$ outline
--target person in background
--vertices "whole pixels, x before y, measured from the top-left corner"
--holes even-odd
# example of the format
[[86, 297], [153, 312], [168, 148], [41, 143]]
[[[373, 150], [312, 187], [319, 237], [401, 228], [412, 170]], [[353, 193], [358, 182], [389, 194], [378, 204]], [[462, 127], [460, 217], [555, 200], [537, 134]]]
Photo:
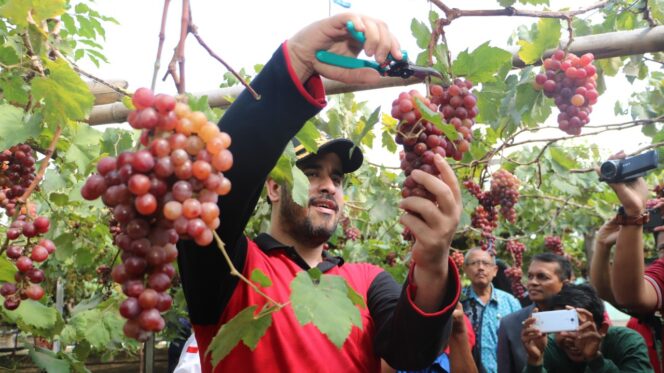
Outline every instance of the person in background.
[[492, 281], [496, 276], [497, 268], [495, 257], [488, 252], [479, 248], [472, 248], [466, 253], [464, 263], [464, 272], [472, 284], [464, 288], [461, 301], [464, 311], [471, 321], [472, 327], [477, 338], [477, 342], [473, 350], [473, 356], [480, 372], [495, 373], [497, 369], [497, 361], [496, 352], [498, 344], [498, 329], [501, 318], [522, 308], [519, 301], [509, 293], [498, 289], [493, 286]]
[[[611, 249], [616, 242], [621, 227], [613, 219], [605, 223], [598, 231], [595, 237], [594, 248], [591, 263], [591, 276], [590, 281], [597, 291], [598, 295], [603, 299], [620, 310], [621, 305], [616, 302], [611, 285], [611, 274], [612, 270], [610, 261]], [[627, 327], [636, 331], [643, 337], [647, 347], [650, 361], [655, 373], [663, 373], [662, 344], [662, 323], [660, 317], [652, 313], [648, 314], [635, 314], [628, 321], [626, 325]], [[655, 242], [659, 258], [661, 258], [664, 251], [664, 239], [657, 239], [657, 236]]]
[[527, 358], [526, 352], [521, 341], [521, 332], [522, 324], [532, 313], [535, 307], [541, 310], [546, 310], [546, 303], [548, 299], [560, 292], [563, 287], [571, 281], [572, 275], [572, 267], [570, 261], [562, 256], [548, 252], [534, 255], [531, 260], [527, 274], [528, 278], [527, 285], [529, 299], [534, 303], [531, 305], [504, 317], [500, 322], [498, 333], [498, 373], [521, 373], [526, 366]]
[[553, 333], [549, 336], [535, 328], [535, 317], [528, 318], [524, 323], [521, 335], [522, 341], [528, 357], [527, 366], [522, 372], [527, 373], [563, 372], [568, 373], [600, 372], [607, 373], [638, 373], [653, 372], [648, 357], [646, 347], [642, 338], [637, 332], [625, 327], [610, 327], [605, 318], [604, 303], [590, 285], [571, 285], [566, 286], [547, 303], [550, 310], [577, 309], [579, 325], [577, 330]]

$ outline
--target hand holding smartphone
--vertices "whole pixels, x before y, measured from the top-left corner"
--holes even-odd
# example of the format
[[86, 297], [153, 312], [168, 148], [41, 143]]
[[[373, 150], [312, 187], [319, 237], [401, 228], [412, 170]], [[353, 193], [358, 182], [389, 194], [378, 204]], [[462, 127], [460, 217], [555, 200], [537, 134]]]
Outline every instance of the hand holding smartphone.
[[579, 320], [577, 311], [574, 308], [569, 310], [562, 310], [538, 312], [532, 314], [532, 316], [535, 320], [534, 326], [540, 331], [544, 333], [560, 332], [565, 331], [574, 331], [578, 329], [579, 325]]

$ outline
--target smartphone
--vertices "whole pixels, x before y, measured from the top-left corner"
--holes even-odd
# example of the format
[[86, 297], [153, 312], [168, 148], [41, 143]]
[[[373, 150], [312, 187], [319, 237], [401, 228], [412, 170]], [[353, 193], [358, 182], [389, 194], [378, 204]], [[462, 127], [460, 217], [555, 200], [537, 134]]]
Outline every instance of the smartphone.
[[573, 331], [577, 330], [579, 325], [578, 314], [576, 310], [572, 309], [573, 310], [564, 310], [548, 311], [533, 313], [532, 316], [536, 321], [534, 326], [542, 332], [547, 333], [567, 331]]
[[653, 232], [655, 228], [659, 226], [664, 225], [664, 220], [662, 216], [662, 211], [664, 208], [660, 208], [654, 209], [648, 209], [650, 216], [649, 221], [643, 225], [643, 230], [646, 232]]

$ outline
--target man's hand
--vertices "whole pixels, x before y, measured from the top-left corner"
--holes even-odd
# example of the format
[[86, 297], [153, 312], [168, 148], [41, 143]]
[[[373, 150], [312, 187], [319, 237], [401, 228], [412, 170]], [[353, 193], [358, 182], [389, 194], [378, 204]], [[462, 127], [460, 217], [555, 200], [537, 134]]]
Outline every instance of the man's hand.
[[[624, 209], [627, 216], [639, 216], [645, 211], [646, 203], [648, 196], [648, 188], [643, 178], [640, 177], [629, 183], [609, 183], [610, 187], [614, 190]], [[626, 154], [622, 151], [609, 158], [610, 159], [621, 159], [625, 158]]]
[[601, 245], [602, 248], [611, 248], [616, 242], [619, 234], [620, 226], [612, 220], [609, 220], [598, 230], [595, 239], [598, 245]]
[[597, 357], [600, 348], [601, 342], [603, 338], [598, 331], [592, 315], [589, 311], [581, 308], [577, 308], [577, 313], [578, 311], [580, 325], [574, 341], [576, 347], [582, 354], [585, 361], [590, 361]]
[[[353, 69], [348, 69], [326, 64], [317, 60], [315, 55], [317, 51], [324, 50], [340, 55], [356, 57], [363, 48], [367, 56], [373, 56], [378, 63], [384, 63], [389, 52], [397, 60], [402, 58], [398, 41], [392, 35], [384, 22], [368, 17], [350, 13], [343, 13], [314, 23], [306, 27], [289, 39], [287, 44], [292, 66], [301, 81], [305, 81], [315, 72], [327, 78], [348, 83], [374, 83], [380, 79], [378, 72], [371, 68]], [[363, 46], [348, 33], [346, 27], [347, 21], [352, 21], [357, 31], [365, 33], [366, 41]]]
[[547, 344], [547, 335], [538, 330], [534, 325], [536, 320], [532, 316], [524, 321], [521, 335], [521, 339], [527, 354], [528, 364], [532, 366], [541, 366], [543, 363], [543, 357]]
[[434, 164], [440, 173], [439, 178], [420, 170], [414, 170], [411, 174], [414, 181], [421, 185], [436, 197], [436, 203], [421, 197], [408, 197], [401, 202], [400, 207], [408, 212], [400, 217], [400, 222], [410, 229], [415, 239], [412, 251], [412, 258], [416, 265], [415, 272], [416, 276], [425, 272], [434, 277], [446, 276], [449, 251], [451, 242], [459, 222], [462, 209], [461, 196], [456, 176], [449, 165], [439, 154], [434, 157]]
[[454, 335], [467, 334], [466, 328], [466, 324], [464, 316], [465, 316], [461, 302], [458, 302], [452, 315], [452, 334]]

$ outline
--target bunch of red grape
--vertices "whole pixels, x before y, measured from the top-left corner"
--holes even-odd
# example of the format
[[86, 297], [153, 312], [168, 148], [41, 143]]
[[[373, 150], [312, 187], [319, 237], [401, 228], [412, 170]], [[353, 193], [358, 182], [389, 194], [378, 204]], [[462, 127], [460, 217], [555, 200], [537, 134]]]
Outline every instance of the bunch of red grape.
[[592, 53], [587, 53], [580, 57], [562, 50], [557, 50], [551, 57], [544, 60], [543, 64], [544, 72], [539, 74], [535, 78], [535, 88], [543, 91], [546, 96], [554, 98], [556, 104], [560, 111], [558, 118], [559, 128], [568, 134], [577, 135], [581, 133], [581, 128], [589, 122], [589, 115], [592, 111], [592, 107], [597, 101], [599, 95], [596, 88], [596, 69], [592, 64], [594, 57]]
[[346, 240], [355, 241], [359, 238], [360, 238], [361, 234], [360, 230], [356, 227], [352, 226], [351, 223], [350, 219], [348, 217], [344, 217], [341, 221], [342, 229], [343, 227], [344, 235]]
[[115, 243], [122, 251], [122, 263], [113, 268], [111, 274], [114, 281], [121, 284], [123, 291], [128, 297], [120, 306], [120, 313], [128, 320], [123, 328], [126, 335], [144, 341], [150, 333], [162, 330], [166, 323], [159, 313], [170, 309], [172, 299], [168, 293], [175, 270], [172, 264], [178, 254], [175, 244], [183, 236], [188, 236], [201, 246], [209, 245], [213, 240], [213, 232], [220, 224], [217, 196], [230, 192], [230, 181], [222, 174], [232, 166], [232, 155], [228, 149], [231, 139], [201, 112], [192, 112], [188, 106], [167, 95], [154, 95], [149, 89], [141, 88], [135, 92], [132, 100], [136, 110], [130, 113], [128, 120], [132, 127], [143, 130], [141, 142], [146, 148], [101, 159], [97, 166], [98, 173], [90, 176], [81, 191], [84, 198], [91, 200], [101, 197], [105, 205], [112, 209], [114, 219], [119, 223], [120, 233], [115, 236]]
[[[434, 154], [438, 154], [460, 160], [464, 153], [468, 151], [472, 137], [471, 128], [478, 113], [476, 97], [469, 91], [472, 87], [472, 82], [459, 79], [455, 79], [454, 84], [448, 87], [433, 84], [430, 89], [430, 99], [424, 97], [417, 91], [403, 92], [393, 101], [391, 113], [394, 118], [400, 120], [395, 141], [405, 147], [401, 157], [401, 167], [407, 176], [415, 169], [421, 169], [432, 174], [439, 174], [433, 165]], [[438, 113], [442, 120], [454, 126], [459, 136], [456, 140], [452, 141], [437, 127], [423, 118], [415, 100], [418, 100], [429, 109]], [[407, 180], [404, 187], [404, 193], [408, 195], [426, 195], [425, 191], [412, 185], [413, 183]]]
[[454, 250], [451, 254], [451, 258], [452, 260], [455, 264], [458, 269], [462, 269], [465, 261], [464, 254], [459, 251]]
[[393, 267], [397, 264], [397, 260], [398, 256], [397, 256], [396, 252], [388, 252], [390, 253], [386, 254], [385, 260], [385, 264], [386, 264], [391, 267]]
[[490, 193], [494, 205], [501, 205], [500, 211], [503, 217], [508, 221], [512, 223], [516, 222], [516, 213], [514, 209], [515, 204], [518, 202], [519, 196], [518, 188], [520, 183], [518, 179], [509, 172], [503, 169], [500, 169], [492, 174], [492, 177]]
[[517, 240], [509, 240], [506, 244], [506, 251], [510, 253], [513, 259], [513, 264], [511, 268], [506, 269], [506, 274], [512, 281], [512, 288], [514, 295], [519, 298], [523, 297], [525, 290], [522, 283], [522, 268], [523, 254], [525, 250], [525, 245]]
[[6, 150], [0, 152], [0, 206], [6, 209], [8, 215], [11, 216], [15, 215], [16, 200], [23, 195], [35, 178], [35, 159], [33, 150], [29, 144], [17, 144]]
[[5, 298], [4, 307], [8, 310], [13, 310], [19, 307], [21, 301], [29, 298], [35, 300], [41, 299], [45, 292], [39, 284], [45, 280], [44, 271], [35, 267], [35, 263], [43, 263], [56, 248], [53, 242], [47, 239], [39, 239], [40, 235], [48, 232], [50, 225], [49, 218], [42, 216], [33, 219], [26, 215], [19, 215], [16, 220], [11, 223], [6, 233], [8, 244], [6, 252], [7, 257], [14, 262], [18, 270], [15, 275], [15, 283], [8, 282], [0, 285], [0, 294]]
[[517, 240], [509, 240], [506, 244], [506, 249], [512, 256], [514, 260], [514, 266], [521, 267], [523, 256], [525, 249], [525, 245]]
[[656, 195], [657, 198], [664, 198], [664, 183], [660, 183], [654, 187], [654, 191]]
[[562, 244], [561, 238], [558, 236], [547, 236], [544, 240], [544, 246], [549, 250], [555, 254], [563, 256], [565, 256], [565, 253]]

